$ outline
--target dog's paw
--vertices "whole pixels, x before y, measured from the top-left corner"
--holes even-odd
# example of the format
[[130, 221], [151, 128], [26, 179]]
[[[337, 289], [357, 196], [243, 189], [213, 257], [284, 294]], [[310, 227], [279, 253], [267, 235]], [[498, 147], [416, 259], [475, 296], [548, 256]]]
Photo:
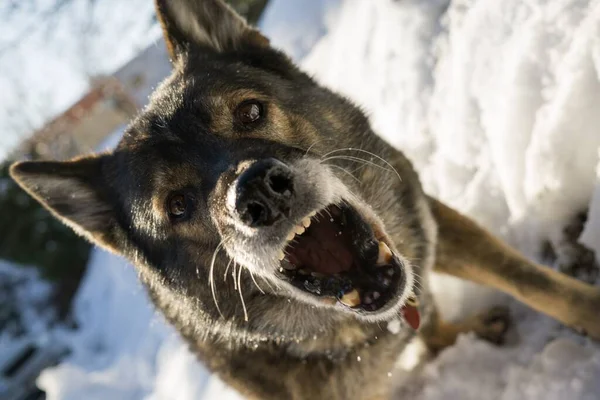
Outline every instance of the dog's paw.
[[595, 283], [600, 274], [600, 267], [597, 262], [594, 251], [579, 242], [578, 241], [587, 220], [587, 213], [583, 212], [576, 215], [563, 229], [560, 239], [551, 243], [546, 241], [543, 251], [543, 256], [547, 262], [554, 264], [559, 271], [565, 274], [589, 283]]
[[511, 325], [511, 316], [508, 307], [500, 306], [496, 306], [476, 316], [473, 322], [473, 332], [479, 337], [485, 340], [498, 345], [504, 344], [506, 335], [508, 330]]
[[565, 243], [557, 249], [557, 264], [560, 271], [568, 275], [572, 276], [588, 283], [594, 283], [597, 279], [600, 272], [600, 268], [596, 260], [594, 251], [579, 243]]

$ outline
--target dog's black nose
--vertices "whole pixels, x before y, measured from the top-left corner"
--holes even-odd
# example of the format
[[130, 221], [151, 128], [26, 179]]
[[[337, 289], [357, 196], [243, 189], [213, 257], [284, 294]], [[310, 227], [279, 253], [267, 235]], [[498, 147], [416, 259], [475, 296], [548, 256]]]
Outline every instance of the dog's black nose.
[[281, 218], [290, 216], [291, 202], [294, 192], [293, 174], [289, 167], [280, 161], [273, 159], [266, 159], [254, 163], [238, 177], [236, 188], [236, 209], [242, 222], [251, 227], [270, 226]]

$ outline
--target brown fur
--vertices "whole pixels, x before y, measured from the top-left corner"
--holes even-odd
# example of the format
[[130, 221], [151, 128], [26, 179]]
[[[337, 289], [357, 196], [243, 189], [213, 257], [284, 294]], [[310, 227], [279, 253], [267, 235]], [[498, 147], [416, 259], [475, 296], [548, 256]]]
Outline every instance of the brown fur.
[[600, 338], [600, 290], [592, 286], [548, 268], [531, 262], [467, 218], [434, 199], [429, 200], [438, 225], [439, 231], [435, 270], [496, 288], [509, 294], [531, 307], [550, 316], [567, 325], [584, 332], [596, 338]]

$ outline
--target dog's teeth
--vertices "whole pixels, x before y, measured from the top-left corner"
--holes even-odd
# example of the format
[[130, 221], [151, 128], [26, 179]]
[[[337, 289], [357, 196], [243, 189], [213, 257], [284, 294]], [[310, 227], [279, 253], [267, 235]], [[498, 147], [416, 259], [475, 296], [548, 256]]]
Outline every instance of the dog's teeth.
[[296, 270], [297, 267], [291, 263], [286, 259], [283, 259], [281, 265], [285, 270], [292, 271]]
[[314, 217], [317, 213], [316, 211], [312, 211], [312, 212], [308, 214], [309, 218], [310, 218]]
[[306, 217], [308, 218], [304, 218], [301, 222], [304, 228], [308, 228], [311, 224], [311, 222], [310, 218]]
[[285, 255], [283, 251], [281, 249], [278, 254], [278, 258], [281, 262], [285, 257]]
[[294, 231], [290, 231], [287, 236], [286, 239], [288, 242], [294, 239], [295, 235], [296, 235]]
[[391, 251], [385, 242], [381, 241], [379, 243], [379, 251], [378, 258], [376, 264], [377, 266], [385, 265], [389, 264], [392, 260], [392, 253]]
[[294, 231], [297, 235], [301, 235], [305, 232], [305, 228], [302, 226], [298, 225], [294, 227]]
[[359, 292], [355, 289], [353, 289], [341, 297], [340, 302], [346, 305], [346, 306], [353, 307], [360, 305], [361, 303]]
[[405, 304], [409, 306], [416, 307], [418, 307], [419, 303], [418, 299], [413, 295], [410, 295], [406, 300]]
[[334, 297], [322, 297], [320, 301], [325, 304], [328, 305], [335, 305], [337, 301], [338, 300]]

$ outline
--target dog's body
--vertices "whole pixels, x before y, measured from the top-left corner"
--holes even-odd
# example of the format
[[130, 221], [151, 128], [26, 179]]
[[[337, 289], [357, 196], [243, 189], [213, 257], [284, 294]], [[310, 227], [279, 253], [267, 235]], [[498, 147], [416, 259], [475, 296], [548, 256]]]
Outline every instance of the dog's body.
[[271, 399], [333, 399], [386, 397], [389, 393], [396, 358], [416, 331], [407, 325], [397, 335], [386, 329], [386, 323], [401, 316], [413, 327], [422, 326], [419, 332], [434, 351], [453, 343], [459, 333], [471, 330], [491, 341], [500, 342], [507, 328], [508, 315], [499, 308], [459, 324], [445, 324], [438, 319], [426, 279], [431, 268], [501, 289], [538, 310], [600, 339], [600, 290], [526, 260], [466, 218], [424, 194], [416, 174], [406, 157], [374, 135], [364, 114], [346, 100], [319, 86], [218, 0], [158, 0], [157, 7], [174, 65], [174, 73], [156, 91], [148, 108], [132, 123], [115, 152], [64, 162], [33, 162], [14, 165], [12, 174], [22, 186], [68, 224], [89, 239], [134, 261], [153, 301], [211, 370], [248, 397]]

